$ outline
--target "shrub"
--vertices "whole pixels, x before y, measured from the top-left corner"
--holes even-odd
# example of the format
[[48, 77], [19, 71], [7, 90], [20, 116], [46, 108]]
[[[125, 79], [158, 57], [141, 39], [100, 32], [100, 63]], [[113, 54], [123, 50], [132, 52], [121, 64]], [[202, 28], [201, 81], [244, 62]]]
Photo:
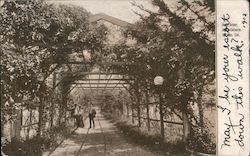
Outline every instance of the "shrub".
[[6, 144], [3, 148], [4, 153], [10, 156], [38, 156], [42, 155], [42, 153], [43, 151], [48, 149], [53, 148], [58, 145], [59, 142], [70, 133], [70, 128], [66, 128], [61, 126], [56, 126], [58, 127], [54, 127], [49, 130], [45, 132], [43, 136], [39, 138], [37, 136], [25, 141], [15, 139], [14, 137], [11, 142]]
[[207, 127], [202, 128], [198, 126], [192, 126], [189, 137], [188, 138], [188, 148], [189, 148], [195, 151], [205, 153], [211, 154], [215, 154], [216, 152], [216, 143], [212, 141], [213, 136], [214, 137], [212, 133], [210, 133], [208, 128], [205, 128]]
[[8, 155], [11, 156], [36, 156], [34, 155], [38, 156], [42, 155], [41, 146], [44, 142], [45, 140], [41, 138], [35, 137], [27, 141], [16, 140], [18, 139], [13, 138], [11, 142], [7, 144], [6, 145], [3, 149], [3, 152]]

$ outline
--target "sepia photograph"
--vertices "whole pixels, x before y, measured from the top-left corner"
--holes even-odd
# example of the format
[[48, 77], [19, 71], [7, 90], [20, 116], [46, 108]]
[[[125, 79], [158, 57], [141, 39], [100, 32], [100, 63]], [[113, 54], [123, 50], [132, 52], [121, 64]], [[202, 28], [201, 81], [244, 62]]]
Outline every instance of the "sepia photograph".
[[217, 145], [216, 73], [215, 68], [216, 61], [215, 44], [216, 38], [215, 29], [216, 21], [215, 0], [209, 0], [0, 0], [0, 30], [1, 82], [1, 156], [8, 156], [216, 156]]

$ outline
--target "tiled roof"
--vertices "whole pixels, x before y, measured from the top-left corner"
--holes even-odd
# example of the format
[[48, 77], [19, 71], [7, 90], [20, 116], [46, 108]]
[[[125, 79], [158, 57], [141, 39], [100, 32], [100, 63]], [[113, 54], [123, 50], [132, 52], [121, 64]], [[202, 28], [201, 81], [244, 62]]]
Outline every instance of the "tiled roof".
[[114, 17], [107, 15], [103, 13], [98, 13], [100, 14], [97, 14], [90, 16], [89, 20], [91, 23], [94, 22], [101, 20], [104, 20], [116, 25], [123, 27], [125, 27], [131, 25], [130, 23], [124, 21]]

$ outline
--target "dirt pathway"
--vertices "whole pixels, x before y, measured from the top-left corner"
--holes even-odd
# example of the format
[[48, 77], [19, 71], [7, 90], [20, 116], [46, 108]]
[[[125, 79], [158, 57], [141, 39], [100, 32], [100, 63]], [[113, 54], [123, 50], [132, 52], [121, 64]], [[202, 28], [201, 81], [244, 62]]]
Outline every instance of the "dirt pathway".
[[[100, 114], [97, 109], [97, 115], [95, 119], [95, 129], [88, 129], [89, 124], [87, 119], [85, 122], [85, 128], [79, 128], [69, 137], [65, 140], [63, 142], [50, 156], [155, 156], [160, 154], [155, 154], [141, 146], [128, 142], [124, 137], [112, 123], [107, 120]], [[49, 154], [45, 153], [42, 155], [46, 156]]]

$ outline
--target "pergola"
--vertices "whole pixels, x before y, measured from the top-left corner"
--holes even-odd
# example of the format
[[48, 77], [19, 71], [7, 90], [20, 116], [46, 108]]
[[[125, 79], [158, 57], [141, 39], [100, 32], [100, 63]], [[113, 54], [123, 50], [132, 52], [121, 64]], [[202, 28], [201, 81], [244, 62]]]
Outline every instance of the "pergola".
[[[88, 68], [90, 64], [89, 62], [83, 62], [74, 61], [70, 62], [60, 62], [60, 64], [66, 64], [70, 71], [62, 73], [72, 78], [73, 77], [77, 77], [74, 81], [70, 83], [71, 86], [69, 91], [66, 93], [69, 94], [73, 89], [77, 88], [81, 88], [85, 90], [103, 90], [101, 91], [110, 90], [122, 90], [124, 89], [129, 90], [130, 85], [135, 83], [135, 80], [127, 75], [123, 73], [110, 72], [94, 71], [90, 72]], [[84, 65], [85, 67], [86, 72], [78, 71], [72, 71], [69, 65], [75, 65], [75, 64], [79, 65], [80, 64]], [[120, 62], [98, 62], [94, 64], [101, 65], [124, 65], [124, 63]], [[67, 81], [67, 78], [63, 78], [58, 84], [55, 85], [57, 86], [64, 81]]]

